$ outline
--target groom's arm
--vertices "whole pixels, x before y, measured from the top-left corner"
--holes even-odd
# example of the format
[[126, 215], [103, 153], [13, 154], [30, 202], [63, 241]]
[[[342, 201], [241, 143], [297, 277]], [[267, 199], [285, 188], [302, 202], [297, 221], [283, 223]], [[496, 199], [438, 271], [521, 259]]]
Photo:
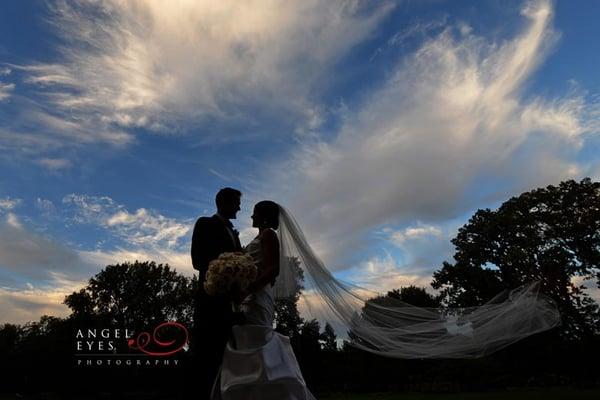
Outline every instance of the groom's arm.
[[201, 217], [197, 221], [194, 227], [192, 238], [191, 251], [191, 255], [193, 268], [200, 272], [200, 278], [204, 278], [201, 276], [206, 273], [206, 269], [209, 261], [209, 249], [211, 237], [210, 232], [210, 222], [209, 218]]

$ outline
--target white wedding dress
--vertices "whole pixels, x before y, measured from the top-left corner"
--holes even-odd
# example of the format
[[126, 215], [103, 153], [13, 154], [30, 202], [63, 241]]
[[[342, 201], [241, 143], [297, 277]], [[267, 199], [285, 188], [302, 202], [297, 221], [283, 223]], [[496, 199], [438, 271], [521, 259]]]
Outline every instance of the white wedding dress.
[[[273, 331], [274, 309], [274, 299], [271, 284], [246, 297], [241, 306], [246, 318], [246, 324], [233, 326], [231, 339], [225, 348], [221, 370], [214, 385], [212, 396], [213, 400], [315, 400], [307, 388], [288, 337]], [[245, 249], [261, 268], [263, 258], [260, 241], [257, 236]]]

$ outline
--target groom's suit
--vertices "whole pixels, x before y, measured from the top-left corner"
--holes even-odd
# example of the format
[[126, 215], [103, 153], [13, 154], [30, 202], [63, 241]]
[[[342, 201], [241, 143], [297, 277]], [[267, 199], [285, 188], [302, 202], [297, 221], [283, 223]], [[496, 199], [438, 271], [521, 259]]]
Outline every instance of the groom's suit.
[[199, 380], [201, 385], [199, 399], [209, 399], [210, 391], [222, 359], [223, 352], [236, 317], [232, 311], [231, 302], [228, 297], [220, 296], [211, 296], [206, 293], [203, 286], [210, 261], [214, 260], [221, 254], [227, 252], [242, 251], [238, 236], [230, 221], [216, 214], [211, 217], [202, 217], [198, 219], [195, 225], [192, 238], [191, 253], [193, 268], [199, 271], [199, 289], [196, 296], [194, 314], [194, 326], [192, 332], [191, 348], [195, 378]]

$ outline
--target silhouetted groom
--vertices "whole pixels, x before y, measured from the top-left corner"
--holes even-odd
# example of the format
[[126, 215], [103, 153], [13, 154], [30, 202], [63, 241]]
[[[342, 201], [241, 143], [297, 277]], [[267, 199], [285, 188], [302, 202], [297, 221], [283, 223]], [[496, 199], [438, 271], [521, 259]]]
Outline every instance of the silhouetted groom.
[[199, 288], [196, 298], [194, 313], [194, 325], [191, 337], [191, 351], [193, 359], [193, 374], [200, 384], [199, 400], [209, 399], [211, 389], [221, 362], [225, 346], [235, 318], [231, 305], [231, 301], [228, 297], [211, 296], [206, 293], [203, 286], [209, 262], [217, 258], [221, 254], [226, 252], [241, 251], [241, 247], [237, 233], [229, 219], [235, 219], [240, 207], [241, 192], [231, 188], [224, 188], [219, 191], [216, 196], [217, 213], [211, 217], [202, 217], [197, 220], [193, 232], [191, 250], [193, 268], [199, 271]]

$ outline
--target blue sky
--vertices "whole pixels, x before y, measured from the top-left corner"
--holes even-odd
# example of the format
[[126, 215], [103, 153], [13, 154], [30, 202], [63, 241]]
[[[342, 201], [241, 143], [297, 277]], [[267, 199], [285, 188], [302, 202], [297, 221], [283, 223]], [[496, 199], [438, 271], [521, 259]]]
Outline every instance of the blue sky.
[[408, 284], [429, 285], [432, 272], [453, 255], [449, 239], [477, 208], [495, 207], [514, 194], [570, 178], [600, 178], [598, 126], [600, 78], [593, 67], [600, 63], [597, 20], [600, 15], [600, 2], [544, 1], [306, 1], [283, 4], [279, 1], [138, 1], [120, 2], [105, 0], [97, 2], [63, 1], [12, 1], [0, 3], [0, 204], [0, 322], [26, 322], [44, 314], [67, 315], [62, 299], [108, 263], [140, 259], [167, 262], [186, 275], [193, 274], [188, 254], [192, 225], [198, 216], [212, 214], [215, 192], [228, 185], [244, 191], [242, 210], [235, 222], [247, 243], [253, 236], [249, 218], [254, 202], [268, 197], [288, 206], [305, 229], [314, 247], [337, 275], [382, 291]]

